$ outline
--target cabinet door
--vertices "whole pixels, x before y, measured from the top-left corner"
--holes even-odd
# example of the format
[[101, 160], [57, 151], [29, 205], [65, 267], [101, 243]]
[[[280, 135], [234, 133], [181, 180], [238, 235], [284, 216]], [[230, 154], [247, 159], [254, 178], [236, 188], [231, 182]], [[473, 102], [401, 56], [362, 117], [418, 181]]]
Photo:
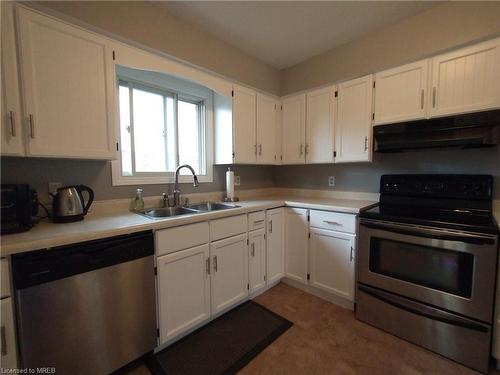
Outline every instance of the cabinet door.
[[116, 157], [115, 134], [115, 76], [111, 50], [106, 40], [94, 34], [23, 8], [19, 8], [20, 62], [23, 84], [25, 119], [29, 124], [28, 154], [32, 156], [61, 157], [99, 159], [112, 159]]
[[285, 258], [284, 243], [285, 239], [284, 210], [283, 208], [279, 208], [270, 210], [266, 211], [267, 233], [267, 284], [269, 285], [274, 283], [281, 279], [285, 274]]
[[332, 163], [334, 159], [333, 157], [334, 145], [334, 104], [335, 86], [311, 92], [307, 94], [306, 144], [305, 149], [306, 159], [306, 163], [310, 164], [317, 163]]
[[282, 140], [283, 136], [282, 123], [282, 104], [281, 102], [277, 103], [276, 118], [275, 141], [275, 145], [276, 159], [274, 164], [279, 165], [283, 164], [282, 163]]
[[282, 164], [305, 164], [305, 94], [295, 96], [284, 99], [282, 103], [283, 107], [282, 112], [282, 130], [283, 134], [282, 139], [282, 155], [283, 157]]
[[233, 89], [233, 116], [234, 138], [234, 163], [255, 163], [257, 154], [256, 129], [256, 93], [252, 90], [234, 84]]
[[211, 280], [212, 302], [212, 314], [218, 314], [248, 297], [248, 255], [247, 234], [243, 234], [211, 243], [210, 248], [210, 252], [212, 263], [212, 276]]
[[432, 94], [430, 98], [430, 113], [431, 117], [490, 109], [500, 107], [500, 38], [432, 58]]
[[372, 74], [361, 78], [342, 83], [338, 85], [337, 112], [337, 117], [335, 134], [336, 152], [335, 162], [348, 162], [371, 161], [371, 135], [372, 113], [373, 81]]
[[285, 231], [286, 235], [285, 245], [286, 253], [286, 276], [291, 279], [305, 283], [307, 283], [307, 265], [308, 237], [308, 222], [307, 217], [308, 213], [307, 209], [291, 208], [285, 208], [285, 219], [286, 227]]
[[1, 53], [1, 80], [2, 84], [1, 91], [1, 130], [0, 134], [1, 148], [2, 155], [23, 155], [21, 123], [21, 108], [16, 53], [15, 35], [14, 28], [14, 2], [4, 1], [0, 3], [1, 7], [1, 42], [2, 46]]
[[427, 118], [426, 103], [428, 76], [428, 68], [429, 60], [426, 59], [421, 61], [384, 71], [376, 74], [375, 77], [376, 86], [375, 91], [375, 116], [374, 125]]
[[169, 254], [157, 258], [158, 280], [158, 295], [160, 342], [164, 343], [196, 326], [210, 318], [210, 288], [209, 245], [202, 245], [193, 248]]
[[254, 293], [262, 289], [266, 286], [266, 252], [265, 229], [249, 232], [249, 289], [250, 293]]
[[337, 232], [312, 228], [310, 242], [310, 281], [311, 285], [354, 302], [354, 271], [355, 267], [354, 250], [355, 236]]
[[257, 94], [257, 164], [274, 164], [277, 157], [275, 148], [276, 140], [276, 130], [277, 124], [276, 119], [277, 103], [274, 98], [260, 94]]
[[0, 301], [1, 335], [2, 335], [1, 340], [2, 349], [1, 354], [1, 367], [7, 369], [13, 369], [17, 368], [17, 350], [15, 334], [15, 329], [12, 298], [5, 298]]

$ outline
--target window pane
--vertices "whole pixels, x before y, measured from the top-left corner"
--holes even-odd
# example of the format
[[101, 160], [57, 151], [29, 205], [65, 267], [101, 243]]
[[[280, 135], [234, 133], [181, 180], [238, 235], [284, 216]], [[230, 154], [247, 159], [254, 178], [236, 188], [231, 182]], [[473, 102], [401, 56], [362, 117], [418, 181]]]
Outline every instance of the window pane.
[[133, 95], [134, 140], [135, 168], [137, 172], [167, 172], [166, 153], [166, 139], [165, 122], [164, 99], [163, 95], [149, 92], [133, 88]]
[[119, 99], [120, 121], [120, 144], [121, 154], [122, 176], [132, 176], [132, 159], [131, 148], [130, 125], [130, 103], [129, 90], [128, 86], [120, 85], [119, 88]]
[[177, 166], [176, 159], [177, 159], [176, 152], [176, 137], [175, 122], [174, 101], [174, 97], [166, 97], [167, 119], [167, 151], [168, 171], [175, 171]]
[[[179, 164], [190, 164], [198, 175], [200, 172], [200, 123], [199, 125], [200, 118], [199, 113], [201, 105], [179, 100], [178, 103], [178, 114]], [[188, 174], [189, 170], [182, 170], [181, 173]]]

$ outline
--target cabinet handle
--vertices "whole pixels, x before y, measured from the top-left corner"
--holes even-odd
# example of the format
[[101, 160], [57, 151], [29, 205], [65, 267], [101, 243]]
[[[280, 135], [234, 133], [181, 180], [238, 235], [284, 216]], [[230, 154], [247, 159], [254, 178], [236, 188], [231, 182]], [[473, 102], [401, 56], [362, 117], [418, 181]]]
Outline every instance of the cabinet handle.
[[262, 144], [259, 144], [259, 155], [262, 155]]
[[436, 97], [437, 91], [436, 87], [433, 87], [433, 97], [432, 102], [433, 104], [432, 105], [434, 109], [436, 105]]
[[254, 144], [254, 154], [257, 155], [257, 144]]
[[352, 262], [354, 258], [354, 250], [352, 246], [351, 245], [350, 256], [350, 262]]
[[306, 144], [305, 147], [305, 155], [308, 155], [308, 144]]
[[367, 144], [368, 140], [368, 138], [369, 137], [365, 136], [364, 141], [364, 151], [367, 151], [368, 149], [368, 142]]
[[422, 89], [421, 92], [421, 109], [424, 109], [424, 89]]
[[31, 113], [29, 116], [30, 128], [30, 136], [33, 140], [35, 137], [35, 128], [34, 117]]
[[262, 220], [255, 220], [254, 223], [253, 221], [254, 225], [264, 222], [264, 219], [260, 219]]
[[206, 259], [206, 269], [207, 275], [210, 275], [210, 257]]
[[272, 233], [273, 229], [272, 220], [270, 220], [269, 225], [269, 233]]
[[252, 242], [251, 247], [251, 256], [254, 257], [255, 255], [255, 244], [256, 243]]
[[11, 129], [11, 135], [12, 137], [16, 137], [16, 131], [15, 116], [14, 111], [10, 111], [9, 114], [10, 123]]
[[7, 354], [6, 339], [5, 330], [5, 326], [1, 326], [0, 329], [0, 336], [1, 352], [1, 356], [6, 356]]
[[342, 224], [338, 222], [326, 220], [323, 220], [324, 223], [332, 225], [341, 226], [342, 226]]
[[303, 144], [300, 144], [300, 148], [299, 155], [302, 156], [303, 154]]
[[218, 260], [217, 256], [214, 256], [214, 271], [217, 272], [218, 270]]

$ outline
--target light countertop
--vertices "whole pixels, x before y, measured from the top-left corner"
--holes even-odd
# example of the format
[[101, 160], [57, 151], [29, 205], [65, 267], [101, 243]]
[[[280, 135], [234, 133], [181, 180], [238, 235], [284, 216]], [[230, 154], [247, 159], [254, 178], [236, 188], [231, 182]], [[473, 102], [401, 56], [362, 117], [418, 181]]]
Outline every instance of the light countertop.
[[21, 233], [1, 236], [1, 256], [6, 256], [27, 251], [43, 249], [75, 243], [146, 230], [154, 230], [214, 219], [284, 206], [298, 207], [356, 214], [362, 210], [370, 207], [377, 203], [376, 201], [327, 198], [296, 198], [274, 197], [270, 199], [248, 200], [237, 202], [238, 208], [204, 213], [199, 213], [159, 219], [152, 219], [132, 212], [90, 213], [81, 221], [73, 223], [57, 224], [46, 221], [42, 221], [29, 231]]

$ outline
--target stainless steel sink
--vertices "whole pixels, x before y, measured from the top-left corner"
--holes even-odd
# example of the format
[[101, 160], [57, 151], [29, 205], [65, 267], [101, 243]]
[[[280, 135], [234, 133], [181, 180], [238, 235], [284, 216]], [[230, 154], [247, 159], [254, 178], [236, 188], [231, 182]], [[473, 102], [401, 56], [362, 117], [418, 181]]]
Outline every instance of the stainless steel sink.
[[231, 204], [220, 203], [214, 202], [204, 202], [202, 203], [192, 204], [188, 206], [191, 209], [204, 212], [222, 210], [235, 208], [239, 207], [239, 206]]
[[176, 216], [190, 214], [194, 214], [199, 213], [199, 211], [192, 209], [184, 207], [167, 207], [163, 208], [157, 208], [147, 209], [138, 213], [148, 217], [153, 218], [163, 218]]

